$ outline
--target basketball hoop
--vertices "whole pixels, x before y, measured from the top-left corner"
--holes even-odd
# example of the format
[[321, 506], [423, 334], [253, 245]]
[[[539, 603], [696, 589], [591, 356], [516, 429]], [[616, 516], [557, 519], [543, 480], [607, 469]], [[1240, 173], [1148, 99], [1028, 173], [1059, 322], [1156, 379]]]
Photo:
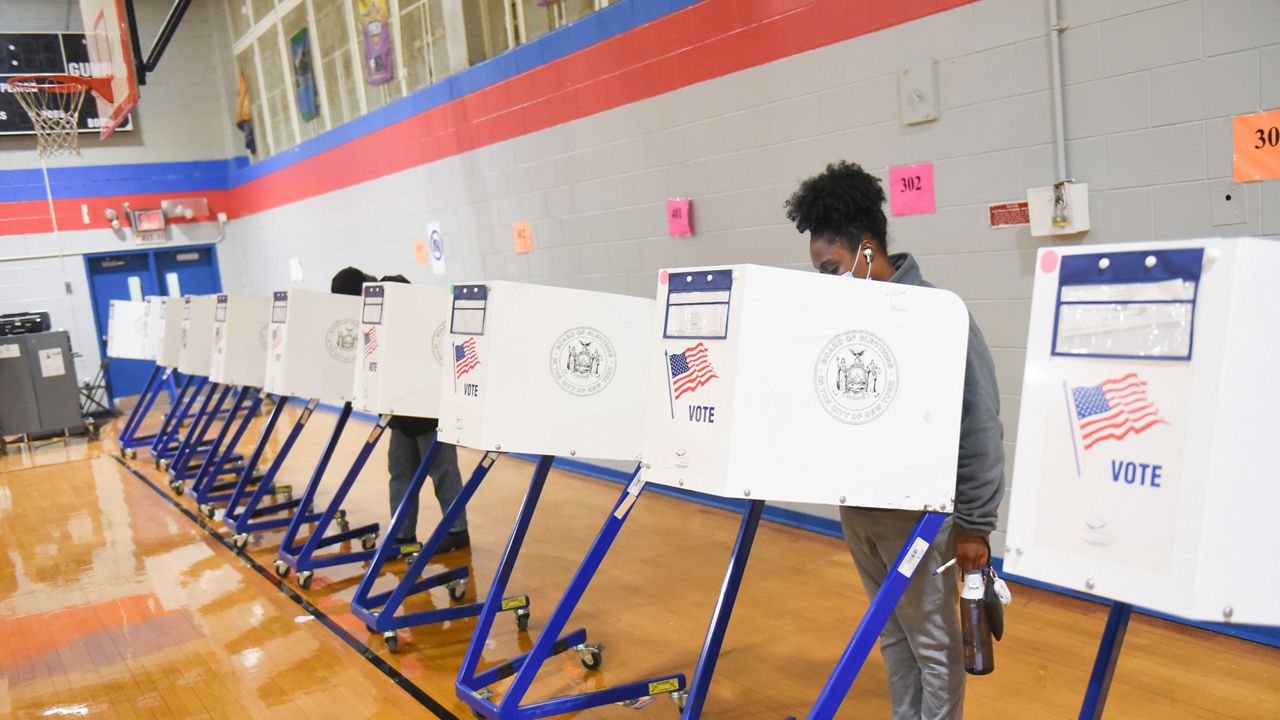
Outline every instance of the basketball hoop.
[[13, 77], [8, 82], [8, 86], [32, 120], [38, 144], [38, 150], [41, 157], [46, 158], [62, 155], [81, 155], [78, 142], [78, 120], [86, 92], [91, 89], [100, 93], [105, 90], [107, 95], [112, 94], [108, 78], [86, 78], [69, 75], [46, 75]]

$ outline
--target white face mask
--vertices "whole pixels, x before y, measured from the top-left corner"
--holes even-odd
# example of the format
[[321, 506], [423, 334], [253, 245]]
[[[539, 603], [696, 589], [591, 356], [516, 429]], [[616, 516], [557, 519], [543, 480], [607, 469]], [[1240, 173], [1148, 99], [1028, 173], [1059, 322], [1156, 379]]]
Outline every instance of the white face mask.
[[[858, 261], [862, 256], [855, 256], [855, 262], [853, 267], [848, 271], [842, 274], [838, 277], [844, 277], [853, 278], [853, 270], [857, 268]], [[870, 262], [866, 262], [867, 267], [865, 279], [870, 279], [871, 271], [871, 266]]]

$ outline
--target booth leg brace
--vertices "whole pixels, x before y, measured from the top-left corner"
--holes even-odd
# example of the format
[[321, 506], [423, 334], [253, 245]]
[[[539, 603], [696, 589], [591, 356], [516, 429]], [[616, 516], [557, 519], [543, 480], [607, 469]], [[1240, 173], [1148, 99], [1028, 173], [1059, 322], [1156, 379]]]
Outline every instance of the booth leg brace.
[[[603, 646], [586, 644], [587, 634], [583, 628], [561, 636], [570, 617], [621, 528], [636, 499], [636, 494], [624, 490], [531, 650], [498, 666], [477, 673], [477, 668], [497, 612], [503, 608], [505, 591], [553, 460], [552, 456], [542, 456], [538, 462], [511, 535], [480, 615], [456, 682], [457, 695], [478, 713], [488, 718], [510, 720], [551, 716], [662, 693], [678, 693], [685, 688], [685, 676], [677, 674], [576, 695], [558, 697], [526, 705], [520, 704], [540, 668], [549, 657], [572, 649], [579, 652], [584, 666], [589, 670], [600, 668]], [[487, 687], [511, 675], [515, 678], [500, 701], [495, 703], [488, 699], [493, 694]]]
[[206, 380], [188, 375], [184, 375], [175, 398], [150, 446], [149, 450], [158, 464], [160, 459], [170, 457], [176, 449], [176, 439], [183, 423], [189, 418], [193, 406]]
[[[256, 483], [253, 472], [271, 438], [272, 432], [287, 405], [287, 397], [276, 397], [276, 404], [250, 459], [245, 466], [224, 512], [224, 521], [236, 535], [232, 540], [235, 547], [242, 550], [247, 545], [249, 533], [269, 529], [286, 527], [292, 522], [289, 513], [305, 513], [307, 518], [304, 522], [315, 521], [319, 516], [310, 512], [311, 508], [301, 505], [301, 500], [292, 498], [286, 486], [276, 486], [274, 480], [279, 471], [318, 404], [318, 399], [311, 399], [304, 408], [268, 469]], [[262, 504], [268, 494], [286, 494], [286, 499], [266, 506]]]
[[[207, 518], [213, 519], [212, 503], [226, 501], [235, 485], [235, 480], [220, 483], [219, 479], [226, 475], [239, 476], [243, 469], [243, 456], [236, 453], [236, 449], [259, 411], [265, 394], [256, 389], [244, 386], [239, 391], [233, 405], [231, 417], [239, 416], [239, 423], [233, 423], [230, 418], [223, 426], [192, 485], [193, 498]], [[248, 408], [242, 408], [246, 401], [250, 402]], [[234, 424], [235, 430], [227, 436]]]
[[[481, 602], [397, 615], [407, 598], [444, 585], [452, 602], [463, 600], [468, 567], [453, 568], [426, 578], [420, 577], [453, 524], [465, 509], [500, 454], [488, 451], [481, 459], [460, 493], [450, 505], [426, 542], [413, 558], [397, 584], [392, 590], [376, 594], [370, 594], [386, 563], [401, 553], [396, 539], [406, 522], [409, 503], [418, 496], [436, 459], [441, 441], [437, 439], [432, 442], [415, 472], [409, 487], [375, 553], [373, 560], [362, 579], [351, 604], [353, 614], [365, 623], [370, 632], [381, 632], [392, 653], [399, 646], [395, 630], [479, 615], [483, 606]], [[516, 611], [518, 628], [527, 629], [528, 611], [528, 596], [502, 598], [501, 610]]]
[[[298, 572], [297, 580], [304, 589], [310, 586], [312, 574], [315, 569], [365, 561], [372, 558], [379, 525], [371, 524], [351, 529], [342, 506], [351, 488], [383, 434], [392, 416], [382, 414], [329, 503], [315, 520], [315, 524], [306, 540], [299, 544], [298, 538], [310, 514], [296, 513], [284, 536], [275, 565], [277, 575], [283, 578], [288, 574], [290, 568]], [[302, 507], [313, 507], [318, 489], [352, 412], [351, 402], [345, 402], [333, 430], [301, 499]], [[336, 553], [318, 557], [314, 554], [317, 550], [334, 546], [358, 538], [362, 541], [362, 550]], [[331, 524], [337, 521], [339, 533], [326, 535]]]
[[808, 716], [808, 720], [828, 720], [833, 717], [841, 705], [904, 592], [914, 572], [922, 569], [915, 567], [919, 557], [911, 555], [911, 550], [920, 540], [929, 545], [933, 541], [946, 517], [945, 513], [925, 512], [921, 516], [899, 554], [890, 572], [869, 606], [851, 640], [839, 659]]
[[200, 409], [181, 441], [178, 451], [168, 464], [167, 470], [171, 477], [170, 484], [174, 491], [182, 494], [186, 480], [193, 478], [199, 471], [200, 465], [196, 463], [198, 455], [206, 458], [214, 452], [213, 442], [207, 439], [209, 431], [220, 414], [232, 389], [229, 385], [211, 383]]
[[1119, 657], [1133, 608], [1131, 604], [1115, 601], [1111, 606], [1081, 711], [1079, 716], [1080, 720], [1098, 720], [1102, 717], [1110, 686]]
[[139, 399], [132, 409], [119, 435], [118, 440], [122, 456], [136, 457], [136, 448], [150, 443], [156, 435], [143, 436], [139, 434], [143, 421], [149, 413], [157, 398], [162, 392], [171, 372], [157, 364], [153, 366]]

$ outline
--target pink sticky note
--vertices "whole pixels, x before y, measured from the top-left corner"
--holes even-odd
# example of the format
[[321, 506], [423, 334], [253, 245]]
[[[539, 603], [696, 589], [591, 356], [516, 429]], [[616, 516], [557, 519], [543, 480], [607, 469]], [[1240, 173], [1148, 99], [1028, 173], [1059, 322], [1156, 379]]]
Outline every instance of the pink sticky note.
[[669, 236], [676, 237], [687, 237], [692, 235], [690, 219], [691, 202], [688, 198], [668, 199], [666, 206]]
[[900, 216], [918, 214], [931, 214], [935, 212], [934, 169], [932, 163], [921, 163], [912, 165], [893, 167], [889, 171], [889, 184], [891, 212], [892, 216]]

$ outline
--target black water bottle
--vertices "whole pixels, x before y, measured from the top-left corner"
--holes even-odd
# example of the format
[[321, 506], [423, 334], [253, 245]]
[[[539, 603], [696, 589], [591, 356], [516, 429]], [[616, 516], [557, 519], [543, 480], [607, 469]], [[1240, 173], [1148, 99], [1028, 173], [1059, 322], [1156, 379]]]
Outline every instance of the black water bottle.
[[981, 569], [964, 572], [964, 584], [961, 594], [960, 608], [966, 672], [976, 675], [990, 674], [994, 669], [993, 643], [984, 605], [985, 581]]

